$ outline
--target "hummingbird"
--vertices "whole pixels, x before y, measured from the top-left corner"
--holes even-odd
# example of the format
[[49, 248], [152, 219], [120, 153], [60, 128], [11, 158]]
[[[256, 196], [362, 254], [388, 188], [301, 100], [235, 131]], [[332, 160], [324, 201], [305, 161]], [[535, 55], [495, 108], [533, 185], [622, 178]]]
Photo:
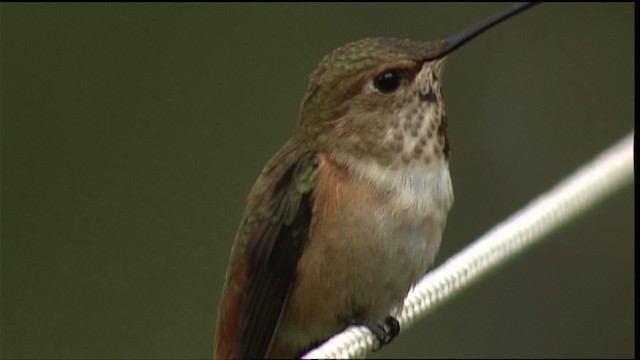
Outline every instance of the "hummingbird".
[[447, 135], [448, 120], [441, 94], [442, 74], [446, 56], [487, 29], [533, 5], [521, 2], [447, 39], [426, 42], [391, 38], [367, 38], [344, 45], [325, 56], [310, 76], [293, 135], [265, 166], [252, 188], [233, 244], [217, 315], [214, 354], [215, 358], [297, 358], [349, 325], [363, 325], [370, 329], [382, 347], [400, 331], [398, 321], [389, 314], [399, 311], [409, 290], [431, 267], [439, 249], [448, 214], [454, 200], [449, 168], [450, 147]]

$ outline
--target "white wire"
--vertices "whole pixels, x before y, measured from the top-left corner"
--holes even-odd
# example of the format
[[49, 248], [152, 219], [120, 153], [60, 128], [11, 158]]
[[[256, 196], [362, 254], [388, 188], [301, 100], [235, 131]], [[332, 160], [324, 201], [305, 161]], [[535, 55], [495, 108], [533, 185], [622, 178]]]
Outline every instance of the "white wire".
[[[407, 295], [402, 312], [394, 315], [399, 322], [402, 331], [406, 330], [412, 323], [462, 288], [525, 248], [539, 240], [568, 221], [586, 211], [598, 202], [634, 180], [633, 171], [633, 155], [634, 131], [625, 137], [545, 193], [492, 229], [483, 236], [449, 259], [444, 264], [428, 273]], [[302, 358], [345, 358], [364, 357], [377, 343], [371, 332], [364, 326], [351, 326], [318, 347], [305, 354]]]

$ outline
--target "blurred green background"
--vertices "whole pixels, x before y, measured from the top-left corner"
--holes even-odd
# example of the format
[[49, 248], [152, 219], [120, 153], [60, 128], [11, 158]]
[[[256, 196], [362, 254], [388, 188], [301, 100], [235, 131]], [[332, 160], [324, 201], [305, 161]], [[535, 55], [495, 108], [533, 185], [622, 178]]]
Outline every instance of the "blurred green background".
[[[1, 52], [1, 357], [6, 358], [211, 358], [217, 305], [228, 255], [250, 187], [263, 166], [291, 134], [309, 73], [327, 52], [350, 41], [366, 37], [385, 36], [428, 40], [445, 37], [503, 8], [507, 4], [2, 4], [0, 8]], [[456, 202], [451, 212], [436, 266], [634, 128], [634, 4], [543, 4], [491, 30], [449, 57], [443, 88], [450, 123], [451, 169]], [[634, 190], [631, 185], [446, 303], [372, 357], [634, 357]]]

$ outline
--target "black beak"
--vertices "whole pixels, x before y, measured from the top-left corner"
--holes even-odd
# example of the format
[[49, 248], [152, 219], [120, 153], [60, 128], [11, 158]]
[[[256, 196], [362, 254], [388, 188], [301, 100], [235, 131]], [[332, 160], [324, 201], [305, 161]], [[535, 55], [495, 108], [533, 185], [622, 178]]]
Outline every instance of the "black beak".
[[442, 58], [446, 56], [460, 47], [477, 36], [501, 22], [537, 4], [534, 2], [523, 2], [515, 5], [499, 13], [487, 18], [476, 24], [467, 28], [455, 35], [447, 39], [443, 40], [443, 49], [437, 54], [432, 57], [424, 60], [434, 60]]

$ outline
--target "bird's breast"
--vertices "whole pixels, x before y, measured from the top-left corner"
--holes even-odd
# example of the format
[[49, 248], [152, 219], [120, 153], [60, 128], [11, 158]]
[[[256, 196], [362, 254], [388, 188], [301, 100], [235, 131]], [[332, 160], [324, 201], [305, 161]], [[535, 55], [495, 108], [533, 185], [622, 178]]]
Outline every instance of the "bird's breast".
[[297, 267], [297, 273], [276, 340], [308, 343], [310, 338], [322, 339], [353, 321], [369, 320], [380, 321], [400, 304], [412, 285], [424, 274], [433, 261], [440, 245], [441, 234], [445, 224], [447, 212], [453, 201], [448, 166], [445, 162], [398, 170], [385, 169], [374, 163], [356, 165], [341, 163], [325, 155], [320, 155], [317, 182], [313, 195], [313, 207], [310, 235]]

